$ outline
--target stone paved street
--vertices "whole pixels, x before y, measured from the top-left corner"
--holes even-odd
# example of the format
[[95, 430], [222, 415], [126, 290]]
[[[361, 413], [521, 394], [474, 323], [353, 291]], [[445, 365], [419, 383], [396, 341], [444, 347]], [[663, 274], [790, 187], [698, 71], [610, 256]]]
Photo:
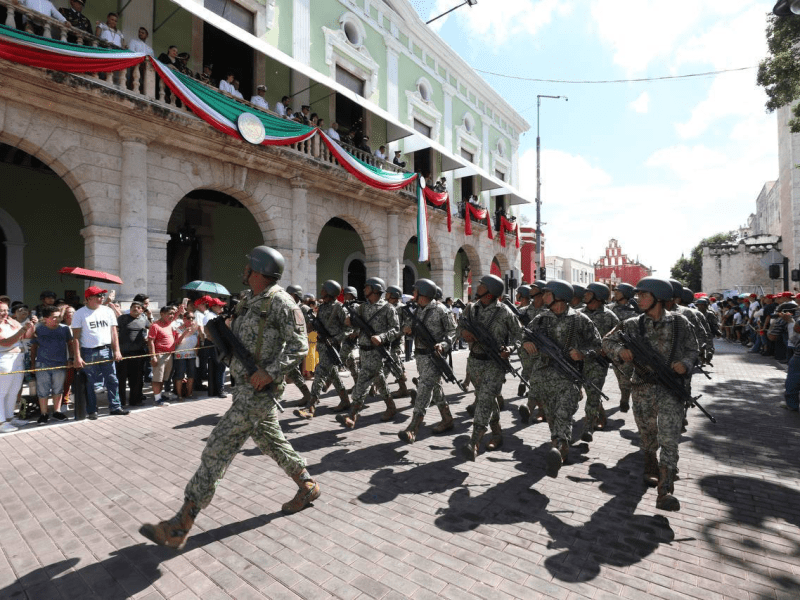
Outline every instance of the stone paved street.
[[[449, 436], [431, 436], [428, 426], [438, 420], [435, 408], [415, 445], [403, 445], [395, 434], [411, 419], [407, 399], [398, 401], [403, 410], [394, 423], [380, 423], [381, 403], [373, 401], [355, 430], [344, 432], [328, 410], [337, 402], [331, 390], [313, 422], [297, 420], [288, 409], [282, 418], [285, 433], [307, 460], [324, 493], [312, 509], [283, 517], [279, 506], [294, 494], [294, 483], [249, 441], [231, 466], [210, 508], [201, 514], [183, 553], [153, 546], [136, 533], [140, 523], [170, 517], [181, 504], [184, 485], [197, 466], [204, 441], [230, 400], [207, 399], [136, 411], [129, 416], [26, 428], [0, 437], [0, 598], [204, 599], [441, 598], [600, 598], [798, 599], [800, 589], [800, 417], [779, 407], [785, 370], [770, 359], [744, 354], [744, 349], [719, 341], [712, 381], [694, 379], [707, 409], [719, 419], [715, 426], [694, 409], [680, 447], [679, 514], [655, 510], [656, 491], [641, 484], [642, 459], [632, 412], [620, 413], [614, 375], [607, 380], [609, 427], [590, 445], [578, 441], [571, 450], [576, 460], [554, 480], [544, 476], [544, 455], [550, 441], [546, 424], [521, 427], [514, 404], [501, 414], [506, 446], [467, 465], [453, 449], [466, 442], [469, 424], [464, 408], [473, 395], [454, 396], [457, 427]], [[463, 374], [466, 351], [455, 355], [456, 373]], [[514, 399], [517, 383], [508, 380], [504, 397]], [[292, 386], [286, 399], [300, 396]]]

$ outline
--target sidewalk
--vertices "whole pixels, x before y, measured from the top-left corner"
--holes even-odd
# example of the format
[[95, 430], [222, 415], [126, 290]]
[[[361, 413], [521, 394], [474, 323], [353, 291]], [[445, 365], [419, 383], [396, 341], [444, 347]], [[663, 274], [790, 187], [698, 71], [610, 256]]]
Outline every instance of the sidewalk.
[[[211, 506], [201, 514], [183, 553], [153, 546], [136, 533], [140, 524], [172, 516], [181, 504], [184, 485], [197, 467], [207, 436], [231, 400], [208, 399], [134, 411], [129, 416], [35, 427], [0, 436], [0, 598], [148, 599], [355, 598], [487, 598], [599, 598], [798, 599], [800, 583], [800, 415], [780, 408], [785, 371], [774, 360], [746, 354], [743, 348], [720, 341], [711, 381], [694, 377], [694, 391], [719, 422], [714, 426], [696, 409], [680, 447], [679, 513], [655, 510], [656, 491], [641, 484], [643, 462], [632, 412], [620, 414], [614, 374], [607, 381], [609, 425], [590, 445], [578, 441], [570, 452], [575, 460], [554, 480], [543, 475], [550, 434], [545, 423], [524, 427], [518, 421], [515, 381], [507, 380], [503, 395], [513, 403], [501, 416], [506, 445], [498, 452], [480, 454], [476, 463], [465, 463], [454, 449], [466, 442], [471, 424], [464, 410], [473, 395], [456, 395], [449, 385], [457, 427], [451, 434], [432, 436], [429, 427], [439, 419], [433, 407], [415, 445], [403, 445], [396, 435], [411, 419], [407, 398], [397, 401], [402, 411], [394, 423], [380, 423], [383, 402], [373, 401], [353, 432], [342, 429], [329, 410], [339, 400], [331, 389], [312, 422], [296, 419], [288, 408], [281, 420], [288, 438], [305, 459], [324, 492], [312, 509], [284, 517], [279, 506], [294, 495], [294, 483], [249, 441], [230, 466]], [[466, 351], [455, 354], [455, 373], [464, 374]], [[299, 398], [299, 392], [290, 385], [286, 400]]]

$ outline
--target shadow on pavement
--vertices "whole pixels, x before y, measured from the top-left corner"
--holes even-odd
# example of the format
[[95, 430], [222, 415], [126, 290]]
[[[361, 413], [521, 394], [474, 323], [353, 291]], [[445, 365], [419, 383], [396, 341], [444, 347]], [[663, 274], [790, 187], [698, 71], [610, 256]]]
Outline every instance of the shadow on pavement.
[[221, 418], [221, 415], [215, 414], [208, 414], [175, 426], [172, 429], [184, 429], [201, 426], [208, 426], [215, 427]]
[[[146, 589], [162, 577], [161, 563], [179, 556], [181, 552], [147, 543], [139, 543], [113, 552], [104, 560], [76, 568], [80, 558], [69, 558], [35, 570], [21, 577], [12, 584], [0, 590], [0, 598], [27, 598], [33, 600], [41, 598], [98, 598], [104, 600], [123, 600], [131, 597]], [[183, 553], [266, 525], [283, 514], [277, 512], [258, 516], [203, 532], [190, 537]]]

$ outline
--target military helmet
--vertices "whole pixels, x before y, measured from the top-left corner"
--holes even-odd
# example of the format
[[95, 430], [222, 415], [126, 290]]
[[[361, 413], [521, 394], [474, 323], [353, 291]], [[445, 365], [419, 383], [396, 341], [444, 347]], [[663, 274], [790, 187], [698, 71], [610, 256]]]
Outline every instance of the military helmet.
[[432, 280], [422, 278], [424, 279], [418, 279], [414, 284], [413, 288], [417, 291], [420, 296], [424, 296], [430, 299], [435, 299], [437, 288], [436, 284]]
[[678, 281], [674, 279], [669, 279], [669, 283], [670, 283], [673, 289], [673, 298], [681, 298], [683, 289], [683, 285]]
[[357, 297], [358, 293], [355, 287], [351, 286], [346, 286], [343, 291], [344, 294], [349, 294], [353, 296], [353, 297]]
[[[547, 282], [544, 280], [538, 279], [540, 280], [536, 280], [531, 284], [530, 297], [534, 297], [542, 293], [543, 293]], [[534, 292], [533, 288], [536, 288], [537, 292]]]
[[556, 300], [561, 300], [569, 303], [574, 295], [574, 289], [572, 285], [564, 280], [554, 279], [546, 282], [544, 289], [546, 291], [550, 291]]
[[681, 301], [687, 305], [694, 302], [694, 294], [692, 290], [688, 288], [683, 288], [681, 294]]
[[364, 285], [371, 287], [374, 293], [382, 294], [386, 289], [386, 285], [383, 279], [377, 277], [367, 278]]
[[572, 283], [573, 291], [573, 297], [578, 297], [582, 301], [583, 297], [588, 289], [581, 285]]
[[649, 276], [640, 280], [636, 286], [635, 291], [640, 292], [650, 292], [658, 301], [667, 301], [673, 299], [674, 289], [672, 284], [669, 280], [657, 277]]
[[621, 283], [617, 285], [616, 291], [618, 291], [622, 294], [624, 298], [629, 299], [633, 298], [636, 290], [631, 284], [625, 283]]
[[530, 298], [531, 290], [530, 286], [526, 285], [522, 285], [517, 288], [517, 294], [522, 297], [525, 298]]
[[586, 288], [588, 292], [592, 292], [597, 300], [604, 302], [608, 301], [610, 297], [610, 291], [608, 287], [604, 284], [599, 282], [592, 282]]
[[488, 293], [497, 298], [501, 298], [505, 290], [505, 286], [503, 280], [494, 275], [484, 275], [478, 282], [487, 288]]
[[285, 265], [285, 259], [278, 251], [265, 245], [254, 247], [247, 256], [250, 268], [266, 277], [272, 278], [278, 281], [282, 276]]
[[436, 292], [435, 299], [438, 300], [442, 300], [443, 296], [443, 289], [442, 291], [441, 287], [437, 286], [436, 288]]
[[342, 290], [341, 285], [334, 280], [326, 280], [322, 285], [322, 290], [326, 292], [330, 296], [334, 297], [334, 298], [338, 297]]
[[709, 299], [706, 297], [701, 297], [694, 300], [695, 304], [709, 304]]
[[288, 293], [293, 296], [295, 296], [301, 298], [303, 293], [303, 288], [298, 285], [291, 285], [286, 288], [287, 293]]
[[402, 290], [397, 286], [388, 286], [386, 289], [387, 296], [392, 296], [398, 299], [402, 299]]

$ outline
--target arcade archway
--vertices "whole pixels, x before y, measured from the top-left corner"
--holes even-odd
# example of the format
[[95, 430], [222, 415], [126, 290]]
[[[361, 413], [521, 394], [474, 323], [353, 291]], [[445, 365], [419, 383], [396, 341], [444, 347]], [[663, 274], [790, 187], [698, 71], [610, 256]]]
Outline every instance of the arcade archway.
[[366, 261], [365, 248], [361, 237], [353, 226], [347, 221], [338, 217], [333, 217], [322, 228], [318, 239], [316, 251], [318, 255], [316, 267], [317, 279], [314, 294], [318, 293], [324, 281], [332, 279], [340, 283], [343, 287], [349, 285], [355, 287], [358, 292], [359, 298], [363, 300], [363, 289], [366, 278]]

